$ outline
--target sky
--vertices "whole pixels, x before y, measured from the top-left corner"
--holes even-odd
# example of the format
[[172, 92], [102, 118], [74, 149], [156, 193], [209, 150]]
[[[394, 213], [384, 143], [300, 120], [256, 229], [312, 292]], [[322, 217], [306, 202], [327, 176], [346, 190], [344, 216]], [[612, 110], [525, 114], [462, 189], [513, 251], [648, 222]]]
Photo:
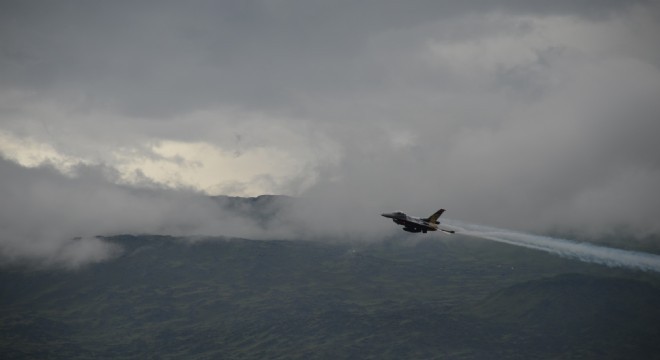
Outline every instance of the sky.
[[[259, 238], [302, 235], [370, 238], [382, 234], [380, 213], [399, 210], [424, 217], [443, 207], [450, 218], [524, 231], [578, 231], [598, 235], [622, 230], [638, 236], [660, 235], [660, 144], [656, 138], [660, 131], [660, 5], [654, 1], [517, 1], [292, 1], [1, 1], [0, 13], [0, 260], [23, 259], [73, 266], [107, 258], [116, 250], [94, 236], [124, 233], [156, 233], [226, 235]], [[300, 199], [279, 226], [259, 226], [218, 209], [205, 195], [286, 194]]]

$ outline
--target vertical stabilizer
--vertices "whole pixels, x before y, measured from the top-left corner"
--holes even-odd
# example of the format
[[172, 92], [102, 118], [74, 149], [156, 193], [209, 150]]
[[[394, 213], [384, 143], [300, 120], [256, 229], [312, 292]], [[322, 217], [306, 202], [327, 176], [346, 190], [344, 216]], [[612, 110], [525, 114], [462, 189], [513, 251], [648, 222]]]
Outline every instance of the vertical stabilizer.
[[445, 209], [440, 209], [428, 218], [425, 220], [428, 221], [429, 223], [438, 224], [440, 223], [436, 220], [445, 212]]

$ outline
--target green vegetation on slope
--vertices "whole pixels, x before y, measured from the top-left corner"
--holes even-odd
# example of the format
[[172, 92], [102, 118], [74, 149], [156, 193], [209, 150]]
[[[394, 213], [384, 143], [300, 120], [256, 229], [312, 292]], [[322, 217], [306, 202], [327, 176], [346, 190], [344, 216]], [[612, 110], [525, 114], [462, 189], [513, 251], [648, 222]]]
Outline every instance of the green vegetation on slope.
[[328, 244], [297, 241], [264, 241], [213, 239], [192, 243], [185, 240], [158, 236], [120, 236], [110, 239], [126, 248], [124, 254], [117, 259], [74, 271], [35, 271], [13, 268], [0, 271], [0, 349], [4, 358], [202, 358], [453, 358], [457, 359], [496, 358], [603, 358], [642, 357], [660, 350], [653, 340], [657, 338], [660, 313], [656, 308], [660, 294], [654, 275], [612, 269], [572, 261], [537, 252], [462, 237], [385, 241], [375, 244]]

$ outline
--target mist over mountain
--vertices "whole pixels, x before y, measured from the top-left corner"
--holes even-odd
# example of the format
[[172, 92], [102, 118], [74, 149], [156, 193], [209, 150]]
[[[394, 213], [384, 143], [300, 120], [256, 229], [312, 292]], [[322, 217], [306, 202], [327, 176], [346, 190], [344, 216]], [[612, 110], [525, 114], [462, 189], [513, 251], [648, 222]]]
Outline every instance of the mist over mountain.
[[[192, 240], [216, 236], [263, 240], [306, 240], [326, 242], [379, 242], [385, 239], [403, 236], [399, 228], [379, 215], [396, 208], [380, 208], [371, 203], [346, 199], [341, 194], [334, 198], [325, 193], [296, 197], [269, 195], [247, 198], [227, 196], [210, 196], [191, 189], [173, 189], [146, 182], [140, 185], [116, 183], [116, 173], [107, 168], [80, 164], [73, 168], [70, 174], [64, 174], [50, 166], [27, 168], [5, 159], [0, 159], [0, 167], [4, 181], [0, 183], [0, 193], [4, 201], [0, 213], [0, 263], [17, 264], [27, 262], [37, 267], [74, 268], [111, 259], [122, 252], [122, 247], [102, 239], [107, 236], [129, 234], [158, 234], [184, 237]], [[642, 237], [631, 231], [607, 236], [593, 237], [588, 232], [582, 237], [581, 232], [573, 233], [569, 239], [580, 239], [630, 250], [657, 251], [657, 238], [650, 236]], [[508, 231], [508, 237], [533, 236], [500, 229], [490, 229], [497, 232]], [[442, 218], [442, 222], [455, 224], [459, 222]]]
[[111, 169], [95, 166], [78, 165], [68, 174], [63, 174], [51, 166], [27, 168], [0, 157], [0, 171], [3, 177], [0, 188], [3, 205], [0, 210], [0, 263], [29, 262], [37, 266], [73, 268], [109, 259], [121, 252], [121, 248], [105, 242], [99, 237], [120, 234], [155, 234], [195, 236], [222, 236], [258, 239], [276, 239], [291, 238], [290, 224], [284, 222], [285, 216], [279, 213], [290, 204], [286, 197], [246, 199], [223, 197], [214, 198], [191, 189], [170, 189], [147, 182], [139, 186], [115, 183], [116, 173]]

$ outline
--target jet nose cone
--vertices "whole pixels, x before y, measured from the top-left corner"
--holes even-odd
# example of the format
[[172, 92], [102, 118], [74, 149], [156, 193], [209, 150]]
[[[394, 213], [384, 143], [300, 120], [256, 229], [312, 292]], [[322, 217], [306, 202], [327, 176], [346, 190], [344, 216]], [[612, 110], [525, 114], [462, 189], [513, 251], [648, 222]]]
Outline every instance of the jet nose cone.
[[392, 214], [387, 213], [383, 213], [383, 214], [380, 215], [387, 218], [392, 218]]

